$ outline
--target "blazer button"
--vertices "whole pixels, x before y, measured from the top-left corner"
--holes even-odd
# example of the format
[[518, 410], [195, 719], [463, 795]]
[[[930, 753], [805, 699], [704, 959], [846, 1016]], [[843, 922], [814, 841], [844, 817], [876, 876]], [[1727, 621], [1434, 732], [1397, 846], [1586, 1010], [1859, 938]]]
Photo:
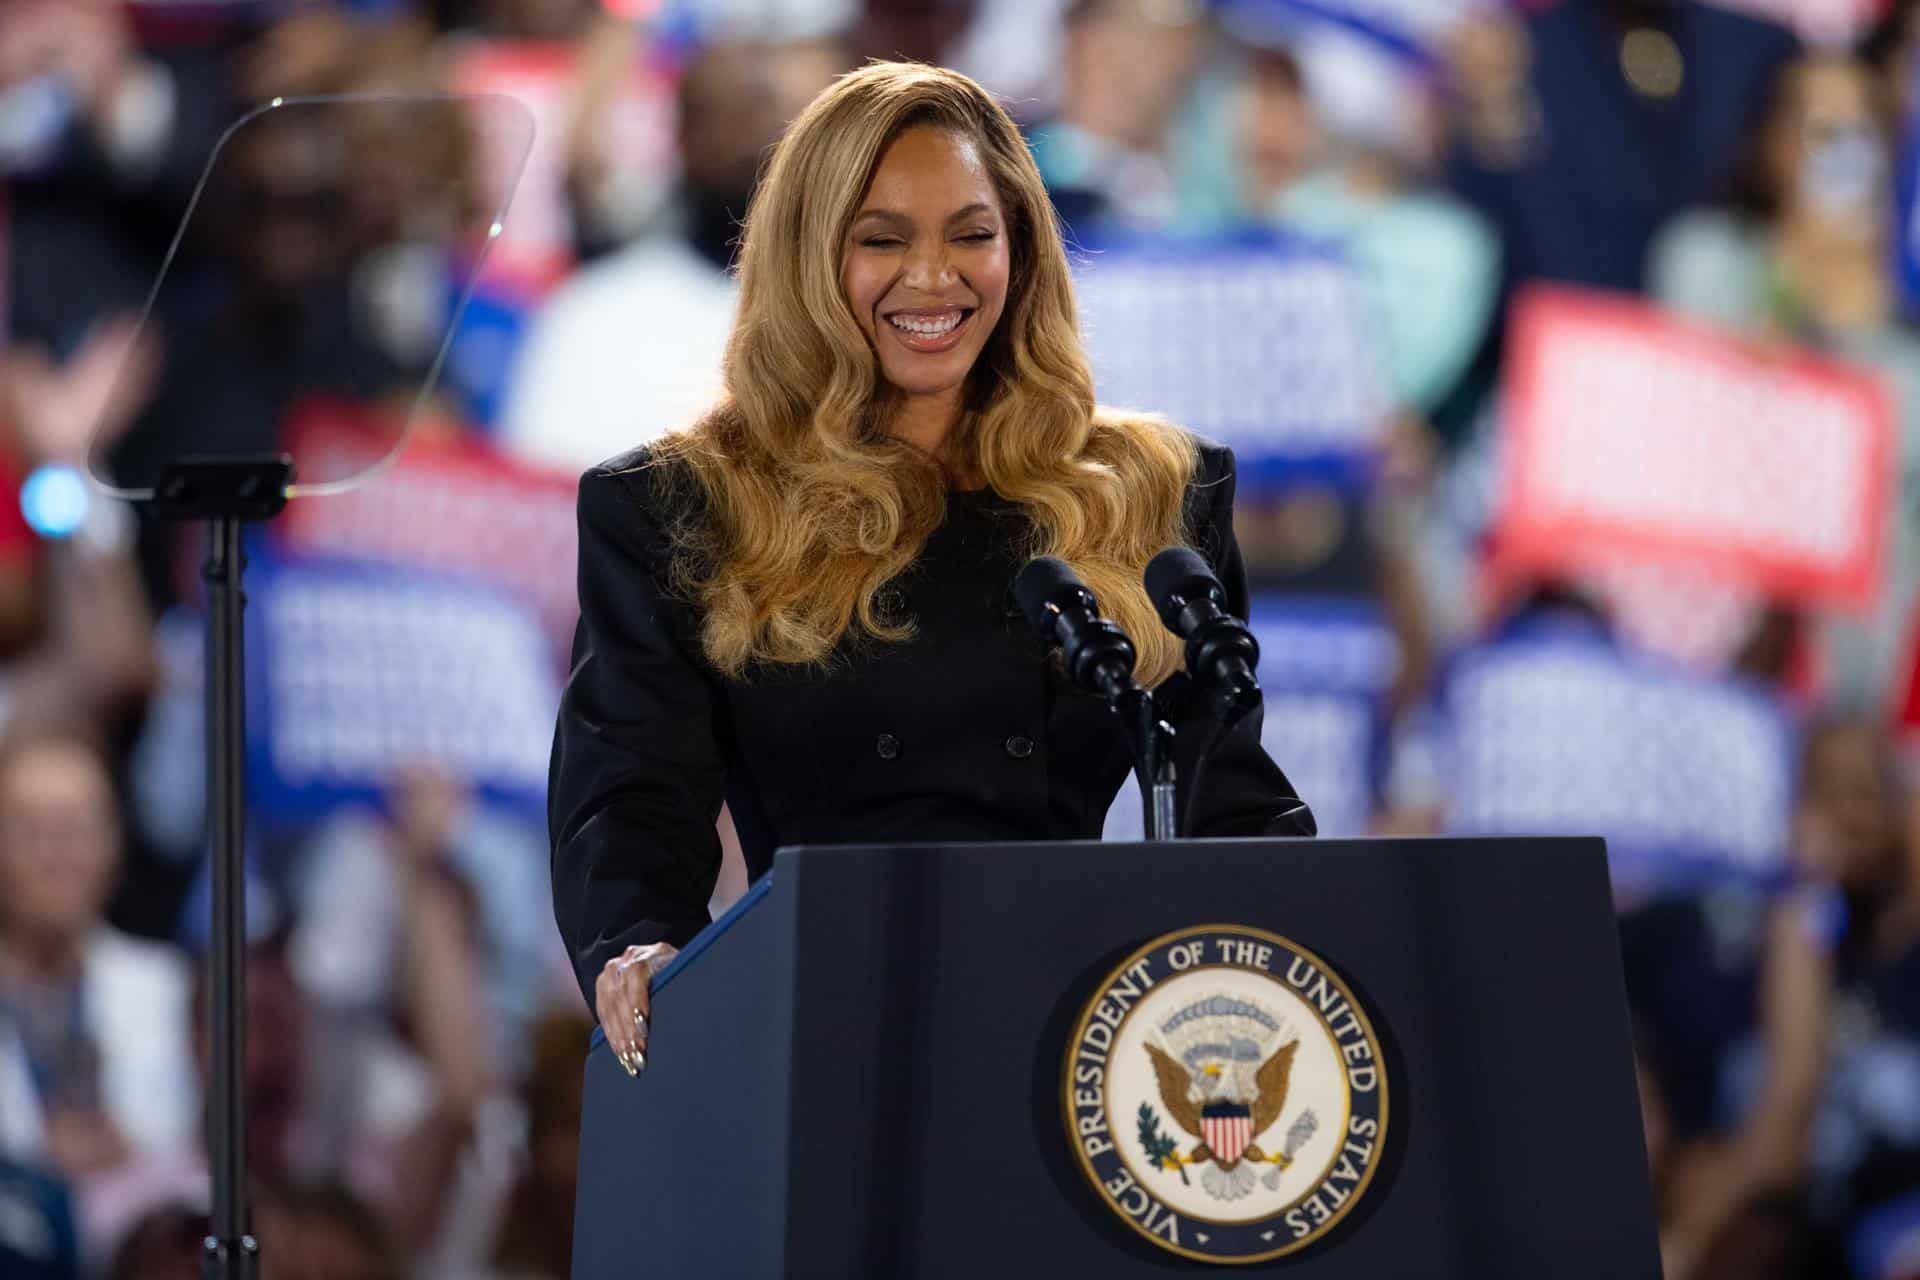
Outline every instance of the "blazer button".
[[1015, 735], [1008, 738], [1004, 745], [1006, 753], [1014, 759], [1026, 759], [1033, 754], [1035, 743], [1029, 738], [1022, 735]]
[[881, 759], [888, 760], [895, 759], [900, 753], [901, 745], [898, 739], [890, 734], [880, 734], [876, 741], [876, 752]]

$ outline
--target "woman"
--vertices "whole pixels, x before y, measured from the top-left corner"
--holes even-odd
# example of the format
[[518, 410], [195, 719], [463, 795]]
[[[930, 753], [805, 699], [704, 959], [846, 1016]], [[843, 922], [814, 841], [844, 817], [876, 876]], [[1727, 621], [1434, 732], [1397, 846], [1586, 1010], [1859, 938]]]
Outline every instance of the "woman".
[[[1231, 527], [1232, 455], [1154, 419], [1095, 409], [1064, 253], [1036, 168], [1010, 119], [975, 83], [921, 64], [876, 64], [842, 78], [810, 104], [777, 147], [747, 216], [740, 267], [741, 303], [725, 362], [726, 397], [692, 428], [587, 472], [579, 489], [581, 622], [556, 736], [549, 797], [556, 912], [584, 991], [629, 1071], [644, 1063], [650, 974], [702, 927], [721, 852], [714, 821], [725, 796], [754, 876], [779, 844], [1096, 838], [1130, 758], [1105, 705], [1069, 689], [1012, 605], [1009, 583], [1026, 557], [1050, 552], [1070, 562], [1139, 648], [1142, 681], [1166, 681], [1167, 710], [1190, 748], [1202, 737], [1202, 708], [1178, 675], [1179, 643], [1159, 624], [1140, 584], [1145, 561], [1166, 545], [1189, 541], [1208, 555], [1244, 615], [1245, 581]], [[1202, 834], [1311, 834], [1312, 823], [1248, 721], [1214, 761], [1196, 815]]]
[[1777, 77], [1749, 145], [1744, 171], [1728, 203], [1682, 215], [1656, 239], [1649, 263], [1649, 290], [1659, 301], [1686, 314], [1732, 328], [1764, 341], [1806, 344], [1879, 375], [1893, 398], [1897, 423], [1898, 483], [1888, 521], [1889, 550], [1884, 591], [1864, 617], [1828, 617], [1821, 622], [1829, 700], [1850, 705], [1882, 705], [1907, 679], [1913, 611], [1920, 598], [1920, 338], [1899, 322], [1894, 284], [1888, 268], [1895, 227], [1888, 191], [1891, 151], [1885, 103], [1867, 66], [1839, 53], [1817, 53], [1788, 64]]
[[[49, 1166], [86, 1197], [136, 1157], [166, 1154], [189, 1140], [199, 1113], [189, 1031], [190, 980], [185, 963], [168, 948], [124, 936], [106, 925], [105, 908], [121, 867], [121, 834], [111, 781], [92, 743], [64, 731], [22, 730], [0, 747], [0, 1158]], [[82, 1204], [83, 1230], [89, 1229], [97, 1206]]]

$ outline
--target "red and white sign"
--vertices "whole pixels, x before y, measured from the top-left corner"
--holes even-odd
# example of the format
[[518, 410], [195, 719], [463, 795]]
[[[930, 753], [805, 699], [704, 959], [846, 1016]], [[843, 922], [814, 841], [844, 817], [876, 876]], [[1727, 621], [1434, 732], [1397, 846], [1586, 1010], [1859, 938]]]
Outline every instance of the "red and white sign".
[[[416, 432], [390, 467], [346, 492], [294, 501], [274, 527], [294, 552], [351, 557], [461, 573], [499, 586], [532, 605], [562, 655], [576, 615], [576, 476], [529, 466], [472, 437], [430, 429]], [[289, 415], [285, 440], [294, 456], [332, 476], [354, 475], [389, 452], [396, 437], [376, 410], [350, 401], [312, 398]]]
[[1785, 601], [1863, 608], [1879, 591], [1892, 481], [1895, 415], [1886, 386], [1871, 373], [1801, 349], [1762, 346], [1621, 296], [1551, 287], [1527, 289], [1515, 306], [1505, 403], [1501, 510], [1495, 525], [1493, 572], [1499, 584], [1542, 573], [1576, 576], [1628, 558], [1673, 564]]
[[[574, 221], [566, 187], [569, 157], [583, 87], [579, 54], [567, 44], [480, 42], [464, 49], [456, 60], [452, 83], [457, 93], [507, 96], [524, 104], [533, 116], [534, 136], [517, 188], [510, 187], [525, 144], [522, 117], [491, 111], [477, 103], [474, 116], [480, 138], [482, 170], [490, 184], [487, 197], [495, 202], [512, 190], [511, 209], [487, 262], [486, 275], [532, 293], [542, 292], [573, 267]], [[598, 133], [586, 142], [622, 180], [655, 183], [663, 193], [676, 174], [674, 81], [663, 64], [636, 51], [626, 83], [608, 107]]]

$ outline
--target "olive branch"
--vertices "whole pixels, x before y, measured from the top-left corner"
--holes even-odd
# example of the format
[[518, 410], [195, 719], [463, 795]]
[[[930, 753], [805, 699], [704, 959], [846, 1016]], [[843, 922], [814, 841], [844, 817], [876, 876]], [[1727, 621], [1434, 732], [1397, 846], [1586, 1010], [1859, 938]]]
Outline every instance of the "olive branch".
[[1138, 1113], [1138, 1138], [1151, 1163], [1159, 1167], [1172, 1169], [1177, 1171], [1184, 1185], [1191, 1185], [1178, 1154], [1176, 1140], [1161, 1131], [1157, 1115], [1148, 1102], [1141, 1102]]

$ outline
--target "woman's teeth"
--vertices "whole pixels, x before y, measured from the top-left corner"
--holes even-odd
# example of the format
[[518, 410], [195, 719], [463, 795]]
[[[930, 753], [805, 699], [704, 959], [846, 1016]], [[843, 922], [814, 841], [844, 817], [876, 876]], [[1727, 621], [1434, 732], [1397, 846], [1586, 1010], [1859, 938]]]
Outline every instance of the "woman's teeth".
[[919, 336], [936, 337], [949, 333], [959, 325], [964, 317], [964, 312], [956, 311], [936, 316], [922, 316], [896, 315], [889, 317], [890, 323], [905, 332]]

